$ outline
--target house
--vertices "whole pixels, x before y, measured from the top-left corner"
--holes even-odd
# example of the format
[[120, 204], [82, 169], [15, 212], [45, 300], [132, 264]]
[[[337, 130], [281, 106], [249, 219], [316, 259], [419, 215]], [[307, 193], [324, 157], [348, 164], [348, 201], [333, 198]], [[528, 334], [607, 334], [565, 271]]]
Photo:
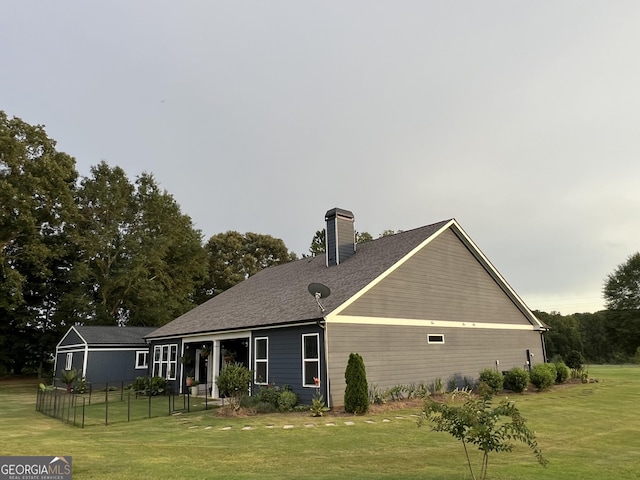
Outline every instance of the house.
[[81, 326], [71, 326], [56, 347], [54, 370], [54, 377], [59, 379], [63, 370], [76, 369], [79, 376], [94, 384], [121, 381], [133, 381], [136, 377], [147, 375], [149, 347], [143, 337], [157, 329], [153, 327]]
[[206, 348], [207, 355], [194, 363], [197, 378], [212, 385], [212, 396], [218, 395], [214, 380], [226, 362], [224, 353], [232, 352], [235, 360], [254, 370], [255, 384], [289, 385], [302, 402], [309, 403], [316, 390], [315, 378], [319, 379], [321, 392], [332, 407], [342, 405], [345, 386], [344, 374], [350, 352], [358, 352], [364, 359], [368, 382], [383, 388], [396, 385], [454, 379], [461, 383], [464, 377], [475, 379], [483, 368], [507, 369], [530, 365], [531, 361], [543, 362], [545, 358], [543, 334], [545, 328], [455, 220], [451, 219], [356, 245], [353, 213], [337, 208], [326, 212], [326, 254], [265, 269], [145, 336], [152, 344], [152, 374], [166, 376], [178, 386], [183, 384], [188, 370], [177, 360]]

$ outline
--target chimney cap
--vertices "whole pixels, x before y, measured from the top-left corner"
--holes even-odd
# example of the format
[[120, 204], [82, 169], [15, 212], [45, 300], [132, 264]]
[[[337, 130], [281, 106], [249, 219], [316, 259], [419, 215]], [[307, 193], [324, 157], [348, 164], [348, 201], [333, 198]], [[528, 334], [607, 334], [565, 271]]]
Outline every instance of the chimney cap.
[[334, 208], [332, 209], [327, 211], [325, 215], [325, 221], [330, 218], [339, 217], [347, 218], [352, 220], [355, 218], [353, 213], [351, 211], [339, 208]]

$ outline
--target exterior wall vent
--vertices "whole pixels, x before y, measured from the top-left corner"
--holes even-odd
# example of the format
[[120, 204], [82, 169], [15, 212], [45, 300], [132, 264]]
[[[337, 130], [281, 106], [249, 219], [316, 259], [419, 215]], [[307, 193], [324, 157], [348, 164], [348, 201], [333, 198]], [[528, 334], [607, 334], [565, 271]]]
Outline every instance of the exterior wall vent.
[[326, 261], [327, 267], [339, 265], [342, 262], [354, 254], [356, 249], [355, 238], [354, 216], [351, 211], [335, 208], [325, 213], [326, 229]]

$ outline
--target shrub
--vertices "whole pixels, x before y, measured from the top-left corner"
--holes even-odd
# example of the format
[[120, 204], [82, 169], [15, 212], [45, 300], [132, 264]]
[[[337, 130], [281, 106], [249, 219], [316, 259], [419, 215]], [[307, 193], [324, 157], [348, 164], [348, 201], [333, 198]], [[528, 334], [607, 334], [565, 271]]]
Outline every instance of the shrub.
[[348, 362], [345, 372], [345, 377], [346, 385], [344, 397], [344, 407], [346, 412], [360, 414], [367, 412], [369, 405], [368, 389], [364, 362], [361, 356], [357, 353], [351, 353]]
[[582, 369], [584, 362], [584, 358], [580, 351], [575, 350], [571, 350], [567, 355], [565, 359], [565, 363], [572, 371], [576, 372]]
[[261, 386], [256, 396], [258, 402], [268, 403], [272, 405], [274, 409], [278, 408], [279, 398], [281, 393], [279, 388], [274, 386], [269, 385], [267, 386]]
[[554, 384], [557, 374], [554, 364], [542, 363], [541, 364], [537, 364], [532, 367], [530, 377], [531, 382], [538, 390], [542, 390], [550, 388]]
[[504, 379], [502, 374], [498, 371], [488, 368], [481, 371], [479, 377], [479, 381], [484, 383], [490, 389], [491, 393], [495, 393], [503, 389], [503, 385]]
[[132, 390], [141, 394], [154, 396], [166, 393], [167, 385], [167, 380], [163, 377], [157, 376], [151, 378], [147, 376], [140, 376], [135, 379], [135, 382], [125, 388]]
[[526, 390], [529, 383], [529, 375], [527, 371], [521, 368], [515, 367], [510, 370], [505, 374], [504, 379], [504, 387], [517, 393], [520, 393]]
[[230, 404], [234, 410], [239, 410], [241, 401], [248, 394], [249, 385], [252, 379], [252, 372], [240, 363], [233, 362], [226, 365], [220, 372], [216, 380], [220, 393], [229, 399]]
[[281, 390], [278, 401], [278, 407], [280, 411], [290, 411], [294, 409], [298, 402], [298, 397], [295, 393], [290, 390]]
[[570, 373], [569, 369], [565, 363], [561, 361], [557, 361], [553, 363], [556, 369], [556, 378], [555, 383], [561, 384], [565, 382], [568, 378]]

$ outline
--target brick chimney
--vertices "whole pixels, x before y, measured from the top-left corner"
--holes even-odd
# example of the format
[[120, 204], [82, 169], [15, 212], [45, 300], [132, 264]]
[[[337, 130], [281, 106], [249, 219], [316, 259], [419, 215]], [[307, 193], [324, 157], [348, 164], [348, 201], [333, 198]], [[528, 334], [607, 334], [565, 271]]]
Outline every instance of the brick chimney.
[[354, 254], [356, 249], [354, 221], [354, 216], [351, 211], [335, 208], [326, 212], [325, 216], [326, 226], [326, 261], [327, 267], [338, 265], [345, 260]]

